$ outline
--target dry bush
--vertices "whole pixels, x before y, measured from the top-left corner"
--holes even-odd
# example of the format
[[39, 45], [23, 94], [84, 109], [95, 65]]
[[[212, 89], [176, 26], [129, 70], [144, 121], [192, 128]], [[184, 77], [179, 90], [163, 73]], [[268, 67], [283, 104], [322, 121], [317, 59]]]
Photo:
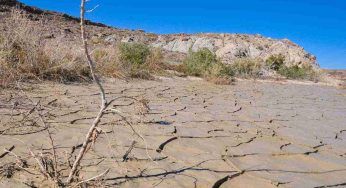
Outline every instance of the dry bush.
[[[4, 19], [3, 30], [0, 34], [0, 83], [2, 87], [7, 87], [18, 81], [21, 82], [31, 80], [52, 80], [62, 82], [66, 82], [86, 80], [88, 77], [90, 81], [90, 76], [85, 66], [80, 66], [76, 64], [76, 60], [81, 61], [81, 58], [77, 58], [72, 54], [69, 55], [72, 49], [64, 50], [55, 46], [49, 46], [44, 43], [42, 27], [44, 26], [44, 23], [34, 23], [27, 18], [27, 15], [19, 11], [13, 11], [10, 17]], [[60, 57], [57, 58], [58, 54]]]
[[175, 65], [171, 65], [167, 68], [170, 70], [176, 71], [177, 72], [182, 73], [186, 75], [188, 75], [187, 69], [185, 65], [186, 64], [179, 64]]
[[[48, 58], [41, 47], [42, 46], [40, 37], [41, 35], [37, 28], [32, 25], [20, 12], [13, 11], [10, 18], [4, 20], [4, 29], [0, 34], [2, 39], [0, 46], [0, 52], [1, 74], [2, 80], [6, 79], [7, 82], [9, 82], [17, 80], [22, 81], [28, 79], [40, 79], [39, 74], [46, 68], [50, 67]], [[9, 84], [5, 82], [4, 84]]]
[[166, 63], [164, 61], [164, 57], [161, 50], [162, 49], [154, 48], [152, 49], [151, 49], [150, 53], [147, 58], [146, 61], [146, 65], [147, 63], [148, 68], [152, 74], [164, 74], [164, 70], [166, 70], [170, 68], [170, 66]]
[[127, 77], [145, 79], [154, 79], [153, 74], [162, 74], [167, 67], [163, 61], [163, 55], [159, 49], [150, 48], [144, 44], [132, 43], [120, 43], [116, 47], [112, 46], [108, 47], [101, 47], [94, 50], [93, 56], [98, 66], [98, 71], [103, 75], [108, 77], [127, 78]]
[[234, 75], [241, 77], [250, 78], [256, 78], [260, 76], [260, 73], [262, 69], [263, 64], [259, 61], [255, 59], [245, 58], [241, 58], [236, 60], [235, 61], [231, 66], [230, 69], [233, 71]]
[[90, 82], [92, 79], [89, 69], [85, 63], [86, 60], [81, 49], [80, 44], [76, 44], [75, 42], [70, 42], [64, 41], [54, 40], [47, 42], [44, 46], [44, 50], [49, 57], [50, 61], [53, 66], [46, 70], [46, 74], [45, 79], [56, 81], [63, 83], [74, 82], [81, 82], [85, 81]]
[[129, 68], [121, 63], [119, 59], [119, 52], [117, 48], [113, 46], [109, 47], [99, 47], [93, 50], [93, 51], [92, 55], [97, 66], [96, 66], [98, 74], [101, 75], [108, 77], [115, 78], [125, 78], [129, 76], [127, 72], [128, 72]]

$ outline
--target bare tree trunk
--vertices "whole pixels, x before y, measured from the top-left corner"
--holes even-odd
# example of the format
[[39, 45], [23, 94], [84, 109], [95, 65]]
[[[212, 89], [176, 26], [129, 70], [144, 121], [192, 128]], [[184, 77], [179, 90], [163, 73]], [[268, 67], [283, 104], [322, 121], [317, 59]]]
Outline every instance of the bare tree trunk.
[[95, 65], [91, 58], [90, 53], [89, 55], [88, 43], [85, 29], [84, 24], [85, 26], [85, 4], [86, 0], [81, 0], [80, 19], [81, 19], [80, 22], [81, 35], [84, 49], [86, 57], [87, 57], [89, 68], [90, 66], [90, 71], [92, 75], [94, 81], [98, 86], [100, 91], [101, 101], [102, 102], [101, 107], [107, 106], [106, 105], [106, 99], [104, 90], [102, 85], [99, 80], [99, 79], [96, 74]]
[[102, 84], [101, 84], [99, 79], [96, 74], [95, 67], [95, 65], [90, 56], [88, 46], [86, 34], [85, 29], [85, 8], [86, 0], [81, 0], [80, 15], [80, 20], [81, 36], [83, 43], [84, 51], [87, 58], [91, 73], [94, 81], [98, 86], [100, 91], [101, 101], [101, 107], [99, 112], [97, 116], [94, 120], [88, 132], [84, 141], [81, 149], [73, 165], [66, 182], [70, 184], [76, 172], [78, 167], [80, 166], [80, 163], [84, 156], [89, 143], [92, 136], [102, 117], [107, 106], [107, 103], [104, 90]]

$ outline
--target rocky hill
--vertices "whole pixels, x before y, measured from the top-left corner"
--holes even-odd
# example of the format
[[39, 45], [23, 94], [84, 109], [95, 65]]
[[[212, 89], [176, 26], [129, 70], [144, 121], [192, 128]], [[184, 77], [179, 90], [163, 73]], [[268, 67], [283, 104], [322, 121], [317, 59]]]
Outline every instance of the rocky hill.
[[[88, 21], [88, 25], [89, 37], [94, 40], [101, 41], [107, 44], [115, 44], [119, 42], [139, 42], [164, 49], [166, 55], [170, 60], [179, 62], [184, 55], [189, 52], [190, 47], [194, 51], [203, 48], [207, 48], [216, 53], [219, 58], [225, 63], [232, 63], [233, 60], [244, 57], [263, 60], [272, 55], [281, 54], [285, 56], [285, 63], [288, 65], [302, 64], [306, 63], [318, 67], [315, 56], [307, 52], [303, 48], [287, 39], [282, 40], [269, 38], [258, 35], [232, 34], [178, 34], [160, 35], [151, 33], [147, 33], [141, 30], [127, 30], [110, 27], [100, 23], [96, 23]], [[27, 6], [15, 0], [0, 0], [0, 19], [6, 18], [13, 9], [19, 9], [28, 15], [32, 22], [44, 22], [45, 27], [46, 39], [52, 39], [61, 38], [69, 40], [79, 39], [79, 30], [78, 19], [65, 14], [49, 11], [42, 10], [38, 8]]]
[[264, 37], [260, 35], [224, 34], [199, 34], [195, 35], [162, 35], [151, 45], [158, 47], [160, 47], [168, 51], [187, 53], [190, 48], [195, 51], [201, 48], [207, 48], [217, 54], [217, 56], [221, 58], [224, 63], [229, 63], [238, 58], [242, 58], [246, 57], [256, 59], [258, 58], [264, 60], [272, 55], [281, 54], [286, 57], [286, 63], [291, 64], [296, 64], [307, 63], [316, 65], [316, 58], [301, 47], [286, 39], [282, 40], [277, 40]]

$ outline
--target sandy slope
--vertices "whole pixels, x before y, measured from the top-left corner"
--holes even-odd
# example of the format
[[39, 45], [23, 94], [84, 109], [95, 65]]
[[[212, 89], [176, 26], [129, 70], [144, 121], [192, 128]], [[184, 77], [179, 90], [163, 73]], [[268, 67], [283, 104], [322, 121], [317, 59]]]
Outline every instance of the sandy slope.
[[[102, 121], [101, 132], [95, 146], [90, 151], [83, 163], [84, 167], [79, 176], [86, 178], [96, 175], [110, 168], [105, 181], [100, 184], [116, 187], [210, 187], [225, 176], [230, 176], [221, 186], [226, 187], [313, 187], [328, 185], [346, 185], [346, 91], [324, 86], [268, 83], [241, 81], [232, 86], [218, 86], [202, 81], [177, 78], [158, 81], [132, 81], [128, 83], [119, 80], [106, 82], [107, 99], [115, 99]], [[52, 126], [53, 135], [59, 154], [59, 161], [66, 163], [72, 147], [81, 143], [93, 118], [98, 110], [99, 98], [96, 87], [92, 85], [77, 85], [41, 84], [25, 93], [35, 102], [40, 100], [45, 120]], [[0, 129], [2, 133], [0, 137], [0, 155], [5, 149], [15, 145], [13, 152], [25, 159], [29, 154], [22, 143], [13, 138], [18, 138], [42, 153], [49, 152], [49, 142], [42, 124], [34, 113], [27, 117], [23, 125], [18, 122], [24, 117], [19, 112], [27, 113], [32, 106], [23, 93], [11, 91], [1, 91], [0, 106]], [[0, 187], [17, 186], [26, 186], [18, 182], [34, 181], [36, 185], [45, 186], [39, 177], [20, 170], [12, 179], [0, 179]], [[134, 129], [145, 138], [145, 142], [137, 136], [117, 113], [122, 113], [133, 125]], [[122, 158], [134, 139], [138, 142], [124, 163]], [[0, 166], [16, 160], [11, 154], [0, 159]], [[34, 162], [30, 158], [28, 171], [38, 173], [33, 167]], [[139, 100], [148, 99], [149, 111]], [[66, 175], [67, 170], [63, 170], [61, 174]], [[13, 108], [15, 100], [19, 104]]]

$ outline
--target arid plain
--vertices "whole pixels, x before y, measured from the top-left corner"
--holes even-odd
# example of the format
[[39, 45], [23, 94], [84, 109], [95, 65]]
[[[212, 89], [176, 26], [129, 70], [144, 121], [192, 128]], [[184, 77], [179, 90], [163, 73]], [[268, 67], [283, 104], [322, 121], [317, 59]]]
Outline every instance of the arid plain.
[[[91, 148], [82, 164], [83, 168], [79, 175], [86, 179], [101, 173], [109, 168], [110, 170], [100, 183], [104, 186], [141, 187], [211, 187], [219, 182], [222, 187], [306, 187], [345, 186], [346, 180], [346, 90], [315, 84], [289, 84], [284, 82], [238, 81], [232, 86], [219, 86], [198, 79], [186, 78], [161, 78], [154, 81], [137, 80], [128, 82], [120, 80], [107, 80], [105, 86], [108, 101], [113, 100], [101, 122], [97, 142]], [[28, 147], [44, 153], [50, 152], [50, 145], [45, 128], [35, 112], [29, 112], [35, 104], [40, 106], [40, 115], [50, 127], [60, 160], [68, 164], [76, 155], [78, 146], [83, 140], [91, 122], [98, 110], [99, 97], [95, 85], [67, 85], [47, 83], [35, 85], [22, 85], [22, 91], [1, 91], [1, 118], [0, 122], [1, 132], [1, 151], [14, 147], [11, 155], [7, 155], [1, 159], [1, 164], [17, 161], [14, 154], [24, 159], [34, 160], [29, 156]], [[0, 187], [27, 186], [33, 180], [45, 183], [37, 173], [37, 169], [29, 169], [32, 161], [28, 161], [29, 168], [14, 173], [14, 178], [1, 180]], [[67, 173], [69, 168], [67, 164], [66, 169], [61, 169], [62, 174]]]

